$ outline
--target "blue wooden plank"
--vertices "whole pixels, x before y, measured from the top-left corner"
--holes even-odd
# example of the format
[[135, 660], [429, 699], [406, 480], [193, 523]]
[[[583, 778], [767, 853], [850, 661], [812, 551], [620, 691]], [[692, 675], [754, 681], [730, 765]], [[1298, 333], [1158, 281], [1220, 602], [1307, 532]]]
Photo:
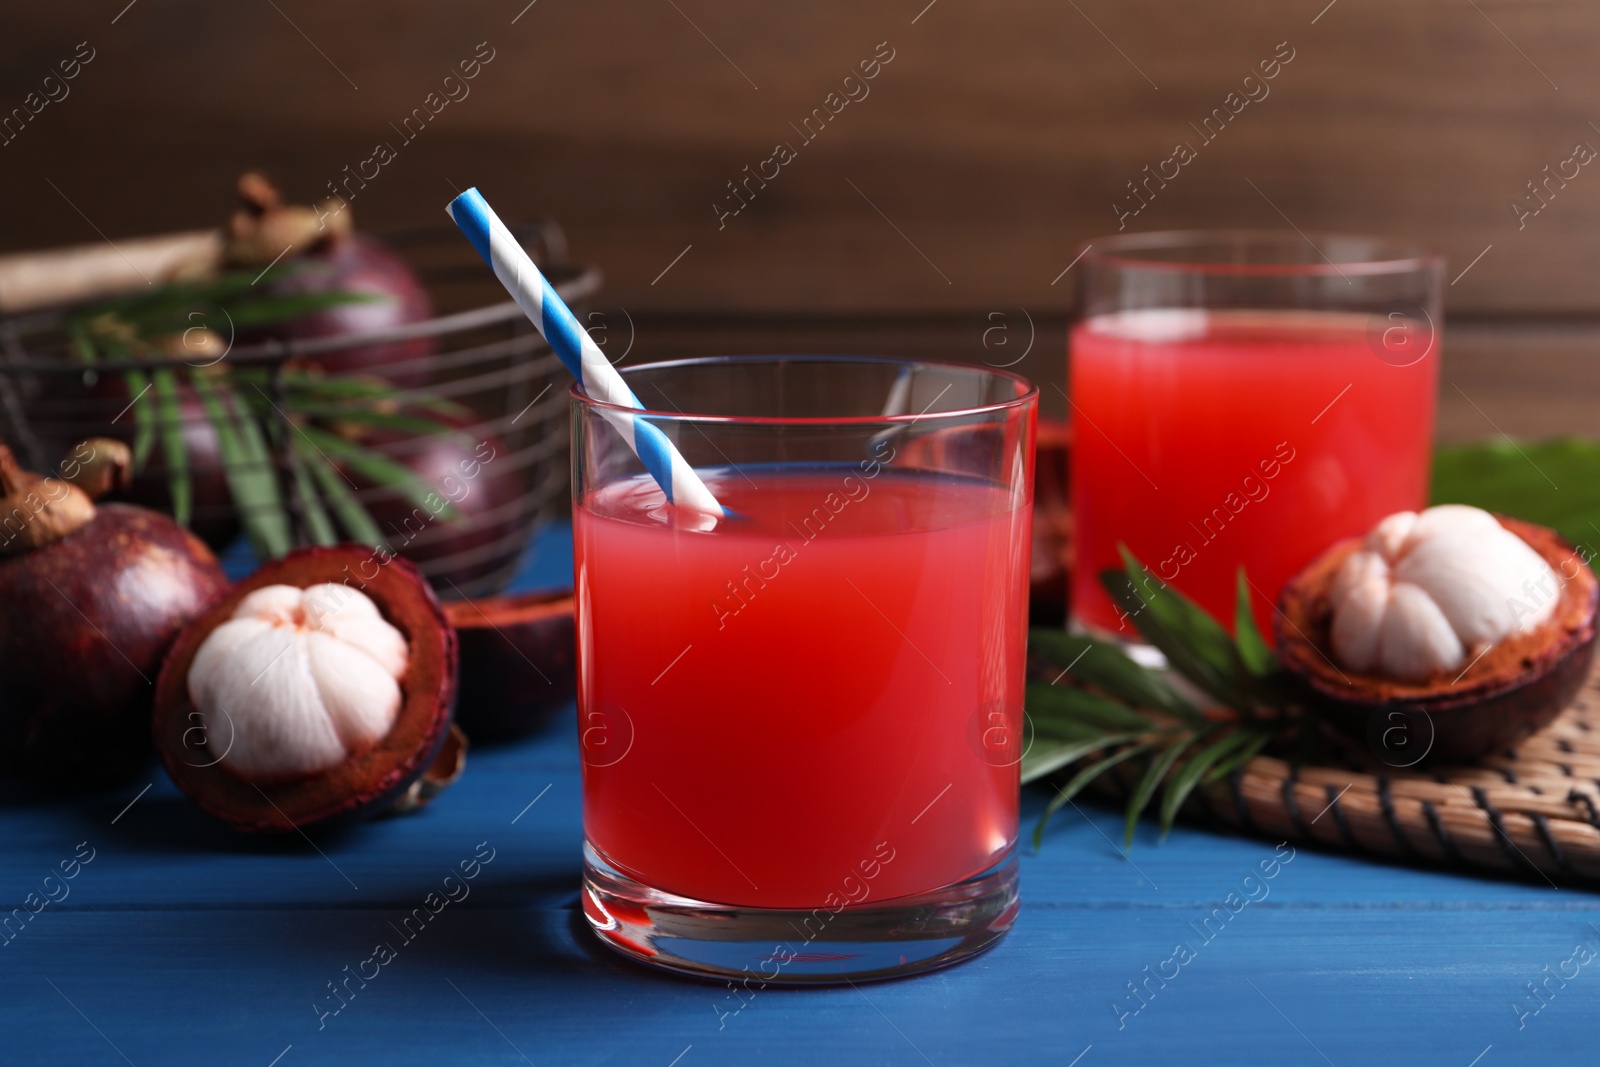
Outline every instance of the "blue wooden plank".
[[[544, 523], [537, 527], [508, 587], [520, 591], [566, 586], [572, 585], [571, 565], [572, 544], [570, 523], [557, 520]], [[230, 578], [237, 580], [247, 575], [255, 568], [257, 561], [246, 539], [242, 535], [219, 555], [219, 561]]]
[[[1076, 1064], [1429, 1062], [1461, 1065], [1574, 1060], [1588, 1047], [1600, 991], [1600, 965], [1575, 950], [1600, 950], [1600, 903], [1584, 891], [1392, 866], [1324, 851], [1275, 852], [1272, 843], [1186, 827], [1160, 845], [1148, 828], [1124, 857], [1117, 812], [1087, 804], [1052, 823], [1043, 851], [1022, 857], [1024, 908], [1014, 933], [991, 954], [943, 973], [852, 989], [734, 993], [724, 986], [655, 974], [611, 954], [591, 939], [576, 908], [581, 832], [576, 720], [570, 711], [543, 737], [473, 753], [466, 776], [426, 811], [308, 842], [241, 838], [196, 811], [159, 775], [114, 792], [63, 803], [0, 789], [0, 904], [39, 912], [0, 935], [0, 1063], [273, 1063], [506, 1063], [693, 1064], [745, 1062], [869, 1064]], [[461, 896], [414, 933], [405, 916], [483, 843], [495, 851]], [[361, 969], [379, 940], [398, 945], [394, 959], [332, 1015], [328, 986]], [[549, 585], [566, 571], [561, 543], [521, 576], [523, 585]], [[1028, 791], [1024, 830], [1045, 798]]]
[[[1575, 943], [1600, 941], [1582, 916], [1509, 911], [1467, 933], [1459, 915], [1443, 910], [1384, 911], [1275, 906], [1245, 911], [1161, 985], [1152, 981], [1136, 1014], [1128, 983], [1141, 984], [1182, 939], [1198, 942], [1181, 910], [1029, 909], [1011, 938], [986, 957], [946, 971], [905, 981], [828, 990], [730, 992], [725, 986], [651, 975], [593, 945], [569, 908], [476, 906], [470, 899], [404, 944], [382, 914], [333, 910], [85, 912], [11, 945], [5, 980], [8, 1062], [118, 1063], [109, 1041], [135, 1064], [266, 1063], [291, 1044], [294, 1063], [477, 1063], [552, 1062], [667, 1064], [691, 1045], [682, 1065], [737, 1062], [914, 1064], [1067, 1063], [1092, 1045], [1082, 1064], [1222, 1063], [1285, 1064], [1440, 1063], [1464, 1066], [1491, 1044], [1495, 1063], [1572, 1062], [1590, 1046], [1600, 983], [1592, 963], [1563, 986], [1551, 985], [1541, 1009], [1525, 987], [1569, 956]], [[336, 999], [328, 993], [385, 939], [397, 946], [393, 960]]]

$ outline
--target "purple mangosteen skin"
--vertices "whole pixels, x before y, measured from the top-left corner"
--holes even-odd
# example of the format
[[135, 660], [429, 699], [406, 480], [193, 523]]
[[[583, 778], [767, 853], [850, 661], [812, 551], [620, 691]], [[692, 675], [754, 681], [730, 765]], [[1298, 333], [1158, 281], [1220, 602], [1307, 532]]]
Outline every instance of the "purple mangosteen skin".
[[[367, 234], [351, 233], [331, 242], [329, 246], [301, 257], [287, 273], [269, 283], [270, 292], [288, 295], [342, 291], [374, 298], [334, 306], [251, 333], [251, 339], [311, 340], [389, 330], [430, 319], [434, 313], [431, 297], [404, 259], [380, 240]], [[431, 357], [436, 348], [431, 336], [332, 350], [311, 358], [313, 362], [330, 374], [368, 373], [381, 375], [400, 387], [412, 388], [425, 384], [428, 376], [426, 365], [405, 366]]]
[[208, 547], [168, 518], [137, 506], [101, 504], [88, 524], [59, 541], [25, 553], [0, 558], [0, 665], [8, 695], [0, 706], [0, 757], [11, 771], [68, 785], [78, 777], [113, 778], [150, 762], [149, 729], [155, 682], [164, 654], [178, 632], [228, 587], [228, 582]]
[[1510, 749], [1520, 740], [1544, 728], [1569, 706], [1588, 678], [1595, 656], [1595, 633], [1591, 630], [1585, 640], [1544, 668], [1536, 677], [1517, 678], [1496, 692], [1459, 698], [1445, 697], [1430, 700], [1359, 702], [1333, 690], [1321, 679], [1301, 678], [1306, 698], [1321, 717], [1353, 740], [1369, 740], [1373, 716], [1402, 716], [1385, 720], [1403, 729], [1406, 737], [1431, 740], [1427, 763], [1472, 762], [1486, 754]]

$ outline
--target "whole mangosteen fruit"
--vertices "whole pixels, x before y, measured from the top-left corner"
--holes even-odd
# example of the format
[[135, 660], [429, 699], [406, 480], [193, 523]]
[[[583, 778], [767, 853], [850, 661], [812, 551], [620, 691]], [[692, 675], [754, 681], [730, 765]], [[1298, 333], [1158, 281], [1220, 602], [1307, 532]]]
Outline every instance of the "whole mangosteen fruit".
[[[135, 505], [96, 505], [87, 492], [63, 478], [43, 477], [21, 469], [8, 447], [0, 443], [0, 664], [8, 694], [0, 704], [0, 762], [9, 770], [46, 783], [72, 786], [119, 778], [147, 762], [154, 685], [163, 656], [177, 633], [228, 585], [210, 549], [168, 517]], [[96, 489], [126, 483], [132, 459], [123, 442], [101, 438], [82, 442], [62, 465], [63, 477], [96, 483]]]
[[[331, 306], [304, 316], [241, 333], [240, 342], [314, 340], [379, 332], [426, 320], [434, 316], [433, 304], [423, 284], [402, 257], [373, 235], [354, 232], [350, 207], [342, 199], [325, 200], [314, 206], [286, 205], [278, 188], [262, 174], [249, 171], [238, 180], [241, 206], [230, 219], [227, 258], [232, 266], [264, 268], [276, 262], [290, 267], [261, 284], [270, 293], [284, 296], [339, 292], [370, 298]], [[334, 349], [307, 359], [329, 373], [373, 373], [405, 389], [420, 386], [429, 378], [425, 360], [436, 351], [432, 337], [423, 337]]]

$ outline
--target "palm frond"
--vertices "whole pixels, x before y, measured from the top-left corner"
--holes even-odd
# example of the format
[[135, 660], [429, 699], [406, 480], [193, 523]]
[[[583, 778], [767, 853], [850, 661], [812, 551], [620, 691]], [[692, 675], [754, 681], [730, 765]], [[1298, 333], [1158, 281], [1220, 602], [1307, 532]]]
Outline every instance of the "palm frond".
[[1284, 686], [1282, 669], [1254, 621], [1249, 580], [1240, 568], [1233, 637], [1197, 605], [1163, 582], [1123, 548], [1124, 568], [1102, 572], [1102, 581], [1145, 638], [1166, 656], [1171, 672], [1221, 705], [1202, 712], [1167, 673], [1140, 665], [1114, 643], [1038, 629], [1030, 634], [1030, 655], [1057, 673], [1053, 682], [1033, 681], [1026, 686], [1026, 709], [1034, 731], [1034, 744], [1022, 761], [1022, 781], [1029, 782], [1073, 771], [1044, 809], [1033, 834], [1037, 846], [1052, 815], [1085, 788], [1137, 760], [1138, 776], [1125, 805], [1125, 842], [1131, 845], [1138, 820], [1160, 795], [1158, 818], [1164, 836], [1195, 790], [1227, 776], [1303, 723]]

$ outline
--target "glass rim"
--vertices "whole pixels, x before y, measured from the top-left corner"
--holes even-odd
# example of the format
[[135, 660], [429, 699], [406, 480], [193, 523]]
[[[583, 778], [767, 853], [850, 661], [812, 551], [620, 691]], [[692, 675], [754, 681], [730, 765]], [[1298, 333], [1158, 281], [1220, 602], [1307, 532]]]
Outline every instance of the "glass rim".
[[[1368, 234], [1339, 231], [1311, 231], [1240, 228], [1217, 228], [1213, 229], [1151, 231], [1098, 237], [1078, 245], [1078, 258], [1090, 263], [1127, 270], [1212, 275], [1246, 275], [1301, 277], [1398, 274], [1443, 268], [1444, 254], [1414, 242]], [[1322, 257], [1321, 262], [1255, 263], [1215, 262], [1177, 258], [1185, 250], [1209, 244], [1247, 243], [1287, 246], [1305, 245]], [[1329, 258], [1322, 248], [1337, 242], [1360, 242], [1384, 253], [1370, 258]], [[1171, 250], [1173, 258], [1146, 258], [1130, 252]]]
[[874, 364], [903, 368], [924, 367], [990, 376], [1013, 383], [1018, 395], [999, 401], [956, 409], [897, 415], [831, 416], [772, 416], [708, 414], [648, 407], [636, 408], [595, 399], [584, 392], [580, 381], [569, 387], [569, 399], [599, 411], [611, 411], [649, 417], [654, 421], [666, 420], [759, 426], [889, 426], [994, 413], [1022, 407], [1039, 399], [1039, 386], [1023, 376], [1003, 369], [947, 361], [902, 357], [816, 353], [812, 354], [753, 354], [692, 357], [638, 364], [618, 371], [624, 378], [637, 371], [734, 364], [749, 365], [784, 361], [817, 363]]

